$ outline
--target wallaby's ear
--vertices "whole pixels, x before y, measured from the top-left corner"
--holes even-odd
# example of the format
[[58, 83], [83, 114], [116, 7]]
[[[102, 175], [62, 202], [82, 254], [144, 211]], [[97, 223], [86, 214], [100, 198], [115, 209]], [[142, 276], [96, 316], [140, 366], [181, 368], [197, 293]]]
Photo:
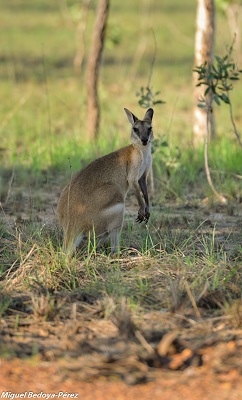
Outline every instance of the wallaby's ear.
[[154, 110], [151, 108], [149, 108], [146, 112], [144, 118], [144, 120], [148, 120], [152, 121], [153, 115], [154, 114]]
[[128, 109], [124, 108], [125, 111], [129, 122], [130, 122], [131, 125], [134, 125], [135, 122], [139, 120], [138, 119], [133, 113], [131, 113]]

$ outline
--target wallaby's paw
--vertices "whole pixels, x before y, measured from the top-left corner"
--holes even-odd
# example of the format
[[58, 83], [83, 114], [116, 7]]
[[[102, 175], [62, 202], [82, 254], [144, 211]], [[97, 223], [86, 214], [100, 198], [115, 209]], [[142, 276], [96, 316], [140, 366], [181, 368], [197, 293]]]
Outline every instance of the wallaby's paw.
[[149, 215], [145, 214], [147, 215], [143, 215], [140, 213], [138, 213], [138, 215], [136, 219], [136, 222], [140, 223], [145, 222], [146, 225], [149, 219]]
[[138, 213], [138, 215], [136, 219], [136, 222], [140, 223], [144, 221], [144, 217], [145, 218], [142, 214]]
[[119, 258], [120, 256], [118, 252], [112, 252], [110, 255], [110, 259], [114, 259], [115, 260]]
[[145, 217], [146, 223], [147, 223], [150, 217], [150, 213], [148, 212], [146, 212]]

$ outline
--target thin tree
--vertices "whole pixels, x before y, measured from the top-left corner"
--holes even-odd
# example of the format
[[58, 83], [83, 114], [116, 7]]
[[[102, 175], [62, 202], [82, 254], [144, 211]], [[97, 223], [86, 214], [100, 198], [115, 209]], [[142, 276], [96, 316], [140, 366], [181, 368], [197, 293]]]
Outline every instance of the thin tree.
[[99, 0], [97, 9], [97, 13], [92, 43], [88, 59], [87, 66], [87, 78], [86, 82], [87, 94], [87, 124], [88, 136], [92, 139], [98, 136], [99, 123], [100, 117], [100, 112], [98, 96], [98, 87], [99, 69], [105, 38], [105, 33], [107, 24], [109, 8], [109, 0]]
[[242, 24], [242, 0], [215, 0], [216, 4], [216, 7], [224, 12], [227, 17], [228, 22], [231, 34], [231, 36], [236, 38], [235, 42], [234, 47], [235, 52], [237, 61], [241, 62], [242, 55], [241, 52], [241, 36], [242, 28], [241, 30]]
[[[205, 61], [209, 64], [212, 64], [214, 55], [215, 20], [215, 7], [214, 0], [197, 0], [196, 32], [195, 39], [195, 65], [202, 65]], [[197, 86], [197, 75], [194, 73], [194, 104], [193, 121], [194, 145], [197, 146], [203, 144], [206, 137], [207, 129], [207, 116], [205, 110], [197, 107], [198, 102], [203, 94], [201, 87]], [[212, 98], [211, 101], [211, 111], [209, 115], [210, 135], [210, 139], [215, 136], [215, 120], [213, 111]]]
[[234, 120], [233, 109], [230, 97], [230, 93], [233, 88], [233, 81], [239, 80], [242, 72], [238, 67], [231, 59], [234, 44], [234, 40], [224, 57], [215, 56], [215, 64], [209, 64], [205, 61], [202, 65], [194, 67], [194, 72], [198, 73], [198, 82], [197, 86], [203, 88], [204, 92], [203, 96], [200, 100], [198, 106], [206, 112], [207, 118], [207, 134], [205, 139], [204, 154], [205, 167], [207, 179], [210, 187], [213, 193], [221, 204], [227, 204], [227, 199], [220, 193], [216, 190], [211, 177], [208, 159], [208, 152], [209, 124], [209, 116], [211, 112], [212, 99], [219, 106], [223, 103], [229, 105], [230, 113], [230, 117], [234, 132], [240, 146], [242, 147], [242, 142]]

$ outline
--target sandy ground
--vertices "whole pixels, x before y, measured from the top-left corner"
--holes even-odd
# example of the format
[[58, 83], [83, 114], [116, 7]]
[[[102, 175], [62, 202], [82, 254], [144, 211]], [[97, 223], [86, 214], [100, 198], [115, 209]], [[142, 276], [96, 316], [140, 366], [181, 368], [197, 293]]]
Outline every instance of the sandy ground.
[[39, 394], [39, 397], [46, 398], [49, 394], [54, 398], [76, 398], [88, 400], [133, 400], [139, 398], [139, 400], [179, 400], [183, 399], [196, 400], [242, 400], [242, 380], [240, 374], [236, 369], [232, 369], [226, 374], [217, 374], [207, 366], [200, 368], [189, 368], [182, 372], [168, 371], [160, 371], [155, 374], [154, 381], [143, 384], [128, 385], [120, 381], [101, 379], [96, 379], [89, 382], [83, 382], [78, 379], [78, 372], [73, 373], [62, 369], [58, 363], [38, 363], [34, 365], [33, 361], [26, 361], [15, 359], [13, 361], [1, 361], [0, 378], [0, 397], [4, 398], [2, 392], [15, 393], [24, 393], [25, 398], [34, 398], [33, 393]]

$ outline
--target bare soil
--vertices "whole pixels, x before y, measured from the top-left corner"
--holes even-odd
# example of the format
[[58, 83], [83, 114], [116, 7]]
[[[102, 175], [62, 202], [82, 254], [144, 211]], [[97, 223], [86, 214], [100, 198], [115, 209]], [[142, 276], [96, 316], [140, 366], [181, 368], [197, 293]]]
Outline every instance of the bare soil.
[[[0, 362], [0, 391], [8, 391], [20, 393], [28, 391], [50, 393], [78, 393], [78, 398], [89, 400], [134, 399], [138, 396], [141, 400], [158, 399], [166, 400], [186, 398], [192, 400], [199, 399], [208, 400], [221, 399], [240, 400], [242, 391], [242, 363], [242, 330], [231, 325], [231, 317], [218, 316], [200, 308], [201, 320], [196, 319], [193, 309], [188, 309], [182, 315], [158, 311], [145, 314], [143, 321], [137, 321], [127, 318], [121, 321], [104, 319], [102, 307], [84, 305], [81, 299], [68, 317], [51, 321], [37, 321], [24, 313], [20, 317], [17, 327], [16, 315], [10, 315], [1, 320], [0, 330], [1, 340], [0, 349], [3, 357]], [[236, 312], [241, 312], [241, 303], [237, 303]]]
[[[208, 347], [202, 356], [208, 360], [202, 367], [190, 367], [183, 371], [165, 371], [161, 370], [154, 373], [152, 381], [131, 385], [116, 379], [109, 380], [97, 377], [89, 381], [85, 381], [79, 376], [82, 366], [79, 364], [79, 368], [75, 365], [67, 367], [63, 361], [53, 362], [44, 362], [37, 359], [29, 361], [14, 359], [10, 361], [2, 361], [0, 372], [0, 391], [6, 391], [16, 393], [23, 393], [27, 391], [31, 391], [37, 393], [55, 393], [62, 399], [62, 393], [72, 393], [77, 394], [79, 399], [92, 400], [133, 400], [137, 398], [141, 400], [147, 400], [151, 399], [158, 400], [178, 400], [183, 399], [196, 400], [200, 399], [207, 400], [240, 400], [242, 392], [242, 381], [238, 368], [234, 367], [233, 362], [230, 366], [229, 371], [217, 373], [214, 367], [218, 358], [218, 349], [215, 347]], [[220, 347], [219, 351], [231, 355], [232, 348], [235, 346], [235, 342], [232, 341]], [[242, 353], [241, 348], [236, 350], [236, 357], [241, 360]]]

